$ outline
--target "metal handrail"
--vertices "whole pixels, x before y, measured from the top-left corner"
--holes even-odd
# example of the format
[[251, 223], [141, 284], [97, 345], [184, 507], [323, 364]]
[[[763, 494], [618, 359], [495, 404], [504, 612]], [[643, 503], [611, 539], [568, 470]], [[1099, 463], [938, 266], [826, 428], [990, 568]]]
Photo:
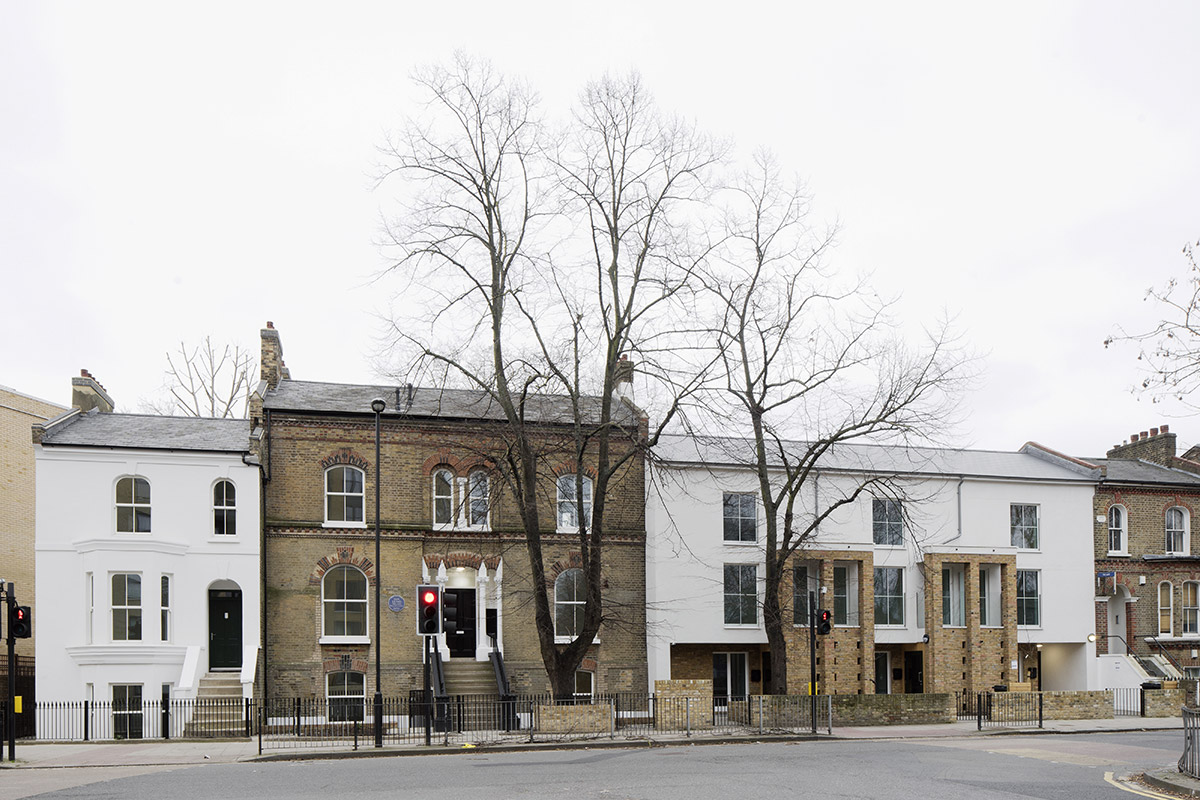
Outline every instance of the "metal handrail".
[[1145, 637], [1145, 641], [1157, 647], [1162, 653], [1162, 654], [1178, 672], [1181, 677], [1186, 677], [1186, 671], [1183, 667], [1166, 649], [1157, 639], [1157, 637]]

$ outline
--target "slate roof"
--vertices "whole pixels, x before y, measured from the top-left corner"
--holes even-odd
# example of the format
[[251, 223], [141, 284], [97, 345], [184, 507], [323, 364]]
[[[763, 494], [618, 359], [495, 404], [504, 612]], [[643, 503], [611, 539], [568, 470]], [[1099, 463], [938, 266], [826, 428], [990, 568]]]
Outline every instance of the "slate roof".
[[1142, 460], [1128, 459], [1087, 459], [1105, 469], [1104, 481], [1111, 483], [1133, 483], [1171, 485], [1180, 485], [1192, 487], [1200, 487], [1200, 475]]
[[48, 423], [42, 441], [43, 446], [73, 446], [245, 453], [249, 451], [250, 422], [246, 420], [176, 417], [98, 412], [94, 410], [87, 413], [67, 416], [60, 421]]
[[[861, 444], [842, 444], [834, 447], [820, 459], [820, 470], [913, 475], [946, 475], [1057, 481], [1094, 482], [1096, 478], [1083, 469], [1071, 469], [1025, 452], [1020, 452]], [[671, 463], [702, 463], [712, 466], [745, 466], [753, 456], [751, 440], [746, 439], [713, 437], [664, 436], [656, 450], [657, 455]], [[798, 441], [797, 452], [805, 445]]]
[[[406, 386], [367, 385], [284, 380], [264, 397], [263, 407], [270, 410], [371, 415], [371, 400], [382, 397], [387, 404], [382, 417], [436, 418], [504, 420], [504, 412], [486, 391], [413, 386], [410, 405]], [[526, 402], [527, 418], [532, 421], [547, 423], [571, 423], [572, 415], [569, 400], [565, 395], [530, 395]], [[627, 404], [614, 400], [613, 415], [616, 422], [633, 426], [637, 420]], [[586, 422], [599, 420], [600, 399], [596, 397], [586, 397], [581, 400]]]

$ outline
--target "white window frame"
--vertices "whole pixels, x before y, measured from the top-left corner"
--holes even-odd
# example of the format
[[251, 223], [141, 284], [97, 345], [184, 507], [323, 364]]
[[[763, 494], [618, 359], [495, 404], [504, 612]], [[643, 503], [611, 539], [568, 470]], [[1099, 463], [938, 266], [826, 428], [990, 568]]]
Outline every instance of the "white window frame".
[[993, 564], [982, 564], [979, 572], [980, 580], [980, 626], [987, 628], [1003, 628], [1001, 604], [1000, 566]]
[[[1040, 550], [1040, 508], [1037, 504], [1023, 503], [1010, 503], [1010, 544], [1020, 550], [1035, 551]], [[1024, 518], [1025, 510], [1032, 509], [1033, 519], [1032, 526]], [[1027, 546], [1029, 539], [1029, 530], [1032, 530], [1033, 541], [1032, 546]], [[1018, 509], [1022, 509], [1021, 519], [1015, 519]]]
[[[819, 562], [804, 561], [793, 564], [793, 626], [798, 627], [807, 627], [810, 623], [808, 604], [810, 591], [816, 595], [819, 604], [820, 598], [820, 585], [814, 585], [813, 577], [819, 570]], [[803, 571], [803, 578], [799, 579], [801, 571]], [[799, 586], [802, 579], [804, 587]]]
[[213, 483], [212, 489], [213, 511], [213, 536], [221, 538], [235, 537], [237, 533], [236, 485], [229, 478], [223, 478]]
[[1182, 604], [1182, 636], [1189, 637], [1200, 637], [1200, 582], [1194, 581], [1185, 581], [1183, 585]]
[[[454, 495], [455, 477], [452, 471], [444, 467], [435, 469], [431, 477], [432, 497], [432, 521], [434, 529], [450, 529], [455, 526], [456, 512], [454, 501]], [[440, 518], [439, 511], [439, 504], [444, 510], [444, 518]], [[439, 482], [444, 483], [444, 490], [439, 486]]]
[[[143, 689], [143, 684], [110, 684], [110, 696], [112, 700], [113, 735], [114, 739], [130, 740], [146, 738], [146, 732], [144, 708], [145, 700]], [[128, 736], [130, 722], [137, 717], [138, 736]], [[136, 710], [129, 695], [131, 689], [136, 689]], [[127, 735], [119, 736], [118, 730], [123, 727]], [[124, 720], [123, 724], [118, 724], [118, 719]], [[119, 694], [124, 696], [118, 700]]]
[[[330, 721], [364, 721], [366, 702], [366, 673], [353, 670], [339, 670], [326, 674], [326, 700], [328, 712], [327, 716]], [[347, 676], [360, 676], [362, 694], [352, 694], [350, 690], [358, 687], [351, 684]], [[353, 708], [357, 713], [348, 715], [336, 710], [339, 706], [346, 710]], [[334, 686], [335, 679], [340, 679], [340, 686]], [[335, 693], [335, 689], [344, 689], [339, 693]]]
[[[579, 531], [578, 506], [576, 498], [576, 477], [574, 473], [559, 475], [556, 481], [556, 508], [557, 532], [575, 532]], [[585, 474], [582, 478], [582, 497], [583, 514], [590, 529], [593, 498], [593, 485], [590, 477]]]
[[[1189, 515], [1186, 508], [1179, 506], [1173, 506], [1165, 512], [1164, 526], [1165, 530], [1165, 543], [1164, 552], [1169, 555], [1185, 555], [1189, 552], [1190, 526]], [[1172, 526], [1173, 517], [1178, 517], [1178, 527]], [[1173, 544], [1178, 546], [1173, 549]]]
[[[576, 638], [583, 621], [583, 612], [586, 605], [586, 583], [582, 568], [573, 567], [565, 570], [556, 577], [554, 585], [554, 618], [556, 642], [567, 643]], [[572, 627], [564, 632], [560, 626], [560, 608], [563, 613], [570, 612]]]
[[[714, 674], [714, 690], [713, 694], [714, 704], [718, 703], [722, 698], [727, 703], [731, 700], [745, 700], [749, 695], [750, 658], [746, 651], [719, 651], [713, 653], [714, 662], [719, 657], [723, 657], [725, 662], [725, 677], [724, 695], [716, 691], [715, 678]], [[740, 672], [743, 678], [741, 687], [734, 687], [734, 661], [739, 661]], [[735, 688], [740, 688], [739, 692], [735, 693]], [[715, 673], [715, 662], [713, 668]]]
[[[110, 634], [114, 643], [125, 642], [137, 642], [144, 641], [145, 637], [143, 604], [144, 598], [144, 587], [141, 573], [133, 572], [114, 572], [109, 574], [110, 628]], [[138, 602], [134, 604], [129, 603], [129, 578], [137, 578]], [[117, 578], [123, 578], [123, 598], [125, 602], [118, 604], [117, 599], [115, 582]], [[123, 615], [124, 623], [122, 627], [125, 635], [120, 638], [116, 637], [116, 627], [119, 613]], [[130, 620], [134, 615], [138, 621], [136, 637], [130, 637]]]
[[[369, 579], [361, 569], [351, 565], [340, 564], [330, 568], [321, 578], [321, 604], [322, 618], [320, 644], [364, 644], [370, 642], [370, 605], [367, 599], [369, 593]], [[362, 576], [363, 598], [342, 598], [328, 596], [330, 582], [335, 580], [335, 574], [343, 572]], [[339, 604], [347, 607], [341, 611], [343, 617], [348, 617], [348, 606], [351, 602], [356, 606], [361, 605], [363, 624], [363, 634], [329, 633], [330, 626], [336, 624]]]
[[[139, 475], [128, 475], [118, 478], [114, 486], [114, 500], [115, 518], [114, 529], [117, 533], [148, 534], [152, 532], [152, 502], [151, 485], [148, 479]], [[145, 497], [143, 502], [138, 493], [138, 483], [145, 484]], [[128, 499], [122, 499], [122, 488], [128, 482]], [[123, 512], [128, 512], [128, 522], [123, 521]]]
[[95, 605], [94, 594], [94, 573], [88, 571], [85, 575], [86, 608], [85, 631], [85, 643], [90, 645], [94, 643], [94, 609]]
[[[878, 566], [874, 568], [874, 579], [873, 596], [875, 600], [875, 628], [903, 628], [906, 624], [906, 603], [904, 567]], [[886, 587], [886, 582], [879, 579], [889, 572], [896, 574], [898, 594], [881, 592], [881, 585]], [[880, 622], [878, 618], [878, 602], [882, 597], [889, 606], [888, 621]], [[900, 612], [898, 622], [890, 621], [890, 609], [897, 601]]]
[[[859, 562], [852, 561], [834, 562], [833, 569], [832, 607], [831, 609], [834, 627], [859, 627]], [[839, 600], [843, 601], [839, 606]]]
[[[593, 698], [595, 693], [595, 677], [594, 672], [580, 669], [575, 672], [573, 697], [580, 700]], [[586, 681], [586, 685], [581, 688], [581, 681]]]
[[901, 499], [874, 497], [872, 501], [872, 540], [874, 545], [878, 547], [899, 548], [904, 546], [903, 505]]
[[[326, 469], [323, 474], [324, 522], [324, 527], [359, 528], [366, 528], [365, 514], [366, 502], [365, 488], [366, 484], [365, 478], [366, 474], [364, 470], [349, 464], [335, 464]], [[346, 519], [347, 499], [358, 497], [362, 518], [358, 520]], [[356, 472], [360, 478], [361, 492], [346, 491], [346, 475], [350, 471]], [[341, 498], [343, 519], [332, 518], [330, 514], [330, 502], [332, 498]], [[329, 483], [331, 475], [335, 470], [343, 470], [341, 491], [332, 490]]]
[[[758, 572], [758, 564], [726, 563], [723, 567], [723, 622], [725, 628], [757, 628], [759, 623]], [[731, 600], [737, 607], [739, 621], [733, 622], [729, 621]], [[748, 597], [751, 601], [750, 607], [753, 611], [753, 619], [747, 622], [744, 613]], [[736, 591], [730, 592], [729, 585], [731, 573], [737, 575], [737, 584]], [[750, 581], [750, 592], [746, 586], [747, 574]], [[729, 571], [736, 569], [735, 573]]]
[[[758, 540], [758, 494], [753, 492], [722, 492], [722, 539], [725, 544], [734, 545], [755, 545]], [[731, 524], [737, 528], [735, 535], [731, 536], [730, 528]], [[731, 510], [737, 513], [731, 514]]]
[[965, 580], [966, 565], [959, 563], [942, 563], [942, 596], [943, 600], [942, 627], [947, 628], [962, 628], [966, 626]]
[[1127, 526], [1128, 514], [1123, 505], [1115, 504], [1109, 508], [1107, 516], [1108, 526], [1108, 555], [1127, 555]]
[[[1161, 581], [1157, 587], [1157, 605], [1158, 611], [1157, 636], [1173, 637], [1173, 584], [1169, 581]], [[1164, 606], [1164, 588], [1166, 592], [1166, 603]], [[1164, 617], [1167, 624], [1164, 631]]]
[[173, 575], [164, 574], [160, 576], [160, 592], [160, 642], [170, 642], [172, 633], [171, 616], [171, 597], [173, 590]]
[[[1040, 589], [1041, 591], [1040, 570], [1031, 570], [1017, 569], [1016, 574], [1016, 582], [1017, 622], [1018, 627], [1029, 628], [1040, 628], [1041, 624]], [[1022, 574], [1032, 575], [1035, 586], [1035, 591], [1034, 595], [1022, 594]], [[1028, 608], [1032, 607], [1035, 611], [1037, 618], [1035, 622], [1021, 622], [1023, 600], [1026, 604], [1026, 618], [1028, 618]]]
[[[470, 471], [466, 479], [464, 510], [465, 521], [467, 529], [480, 530], [490, 529], [490, 503], [491, 499], [490, 484], [490, 478], [487, 471], [480, 469]], [[476, 491], [482, 485], [482, 492]]]

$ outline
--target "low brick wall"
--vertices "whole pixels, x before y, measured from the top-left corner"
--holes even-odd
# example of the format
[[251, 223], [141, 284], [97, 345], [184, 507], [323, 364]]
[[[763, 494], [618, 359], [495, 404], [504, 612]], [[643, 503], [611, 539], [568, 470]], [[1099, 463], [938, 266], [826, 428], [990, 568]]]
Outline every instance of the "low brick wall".
[[712, 682], [708, 680], [661, 680], [655, 682], [656, 705], [655, 722], [656, 728], [662, 730], [676, 730], [707, 728], [713, 727], [713, 705]]
[[1144, 703], [1144, 717], [1181, 717], [1181, 710], [1186, 698], [1184, 689], [1177, 688], [1175, 689], [1148, 689], [1143, 691]]
[[957, 720], [953, 694], [946, 693], [936, 694], [894, 694], [834, 695], [832, 699], [834, 725], [865, 725], [950, 723]]
[[579, 734], [584, 733], [610, 733], [613, 729], [612, 706], [606, 702], [597, 704], [559, 705], [541, 705], [536, 708], [535, 730], [544, 733]]
[[1100, 690], [1098, 691], [1048, 691], [1042, 693], [1042, 713], [1044, 719], [1111, 719], [1115, 717], [1112, 691]]

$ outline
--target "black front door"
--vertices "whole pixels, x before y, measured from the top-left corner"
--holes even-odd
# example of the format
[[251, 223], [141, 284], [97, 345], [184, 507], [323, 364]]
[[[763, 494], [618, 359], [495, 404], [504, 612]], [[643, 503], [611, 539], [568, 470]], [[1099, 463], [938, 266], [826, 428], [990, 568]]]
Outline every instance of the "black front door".
[[209, 590], [209, 626], [210, 632], [209, 669], [225, 669], [240, 668], [242, 664], [242, 592], [238, 590]]
[[472, 589], [461, 589], [448, 588], [443, 591], [448, 595], [453, 594], [456, 600], [455, 607], [457, 611], [455, 623], [455, 632], [446, 634], [447, 647], [451, 658], [474, 658], [476, 651], [476, 591]]
[[904, 658], [904, 676], [905, 692], [909, 694], [916, 694], [923, 693], [923, 651], [905, 651]]

